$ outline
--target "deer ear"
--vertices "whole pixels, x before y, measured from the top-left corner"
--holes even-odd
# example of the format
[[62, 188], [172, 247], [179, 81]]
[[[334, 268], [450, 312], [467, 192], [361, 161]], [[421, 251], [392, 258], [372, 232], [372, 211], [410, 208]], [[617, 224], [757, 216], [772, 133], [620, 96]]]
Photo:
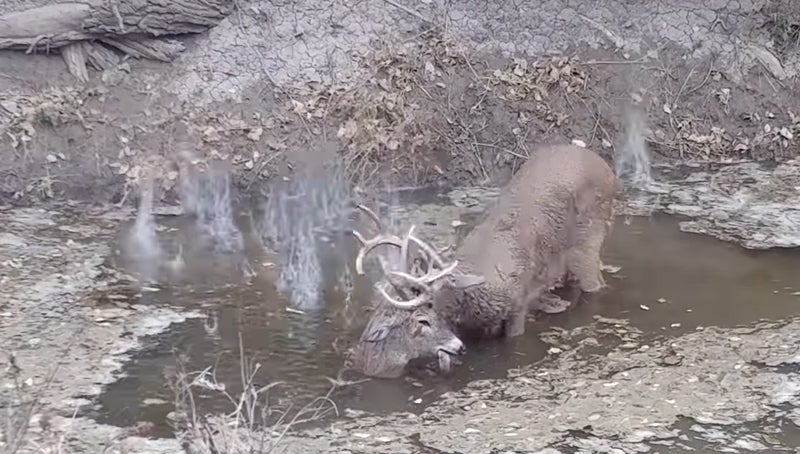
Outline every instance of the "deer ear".
[[485, 283], [485, 279], [483, 276], [472, 274], [452, 274], [453, 286], [458, 289], [464, 289]]
[[391, 313], [378, 314], [370, 319], [361, 337], [361, 341], [368, 342], [380, 342], [387, 338], [392, 330], [402, 325], [402, 321], [405, 314], [389, 312]]

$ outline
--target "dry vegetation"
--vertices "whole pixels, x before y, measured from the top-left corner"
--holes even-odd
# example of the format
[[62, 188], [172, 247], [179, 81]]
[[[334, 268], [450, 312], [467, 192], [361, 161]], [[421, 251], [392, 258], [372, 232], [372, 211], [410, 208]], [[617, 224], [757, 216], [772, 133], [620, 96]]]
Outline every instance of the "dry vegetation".
[[[283, 164], [293, 165], [292, 153], [332, 139], [338, 141], [339, 155], [353, 180], [362, 187], [377, 183], [382, 172], [389, 171], [397, 183], [424, 184], [442, 180], [452, 183], [490, 182], [529, 156], [532, 144], [556, 140], [579, 140], [612, 158], [623, 126], [619, 120], [620, 106], [639, 103], [649, 115], [648, 144], [660, 156], [687, 161], [723, 161], [743, 158], [776, 159], [799, 154], [800, 110], [765, 111], [763, 99], [729, 83], [711, 60], [689, 67], [669, 51], [647, 61], [591, 60], [568, 56], [530, 60], [518, 58], [502, 61], [471, 53], [434, 27], [403, 43], [384, 43], [360, 62], [370, 76], [351, 87], [322, 86], [312, 93], [276, 92], [274, 109], [264, 112], [224, 111], [219, 108], [176, 107], [148, 110], [136, 124], [116, 124], [102, 111], [109, 91], [130, 69], [125, 62], [107, 70], [100, 78], [104, 86], [81, 89], [49, 89], [34, 95], [0, 94], [0, 139], [10, 152], [0, 167], [0, 190], [14, 200], [58, 198], [63, 189], [89, 175], [118, 185], [117, 203], [126, 203], [144, 168], [154, 162], [165, 172], [160, 180], [162, 195], [175, 191], [177, 172], [168, 162], [180, 152], [190, 148], [201, 161], [224, 160], [234, 166], [236, 181], [242, 190], [274, 178]], [[175, 381], [177, 435], [191, 453], [269, 452], [294, 425], [338, 412], [329, 394], [297, 410], [269, 406], [269, 392], [279, 385], [259, 386], [253, 380], [259, 366], [242, 359], [242, 392], [233, 395], [215, 380], [213, 369], [190, 373], [181, 367]], [[15, 396], [2, 417], [4, 449], [17, 453], [33, 422], [40, 426], [36, 393], [23, 383], [17, 383]], [[796, 3], [773, 2], [768, 28], [780, 53], [800, 47], [800, 23]], [[118, 140], [119, 147], [98, 149], [90, 157], [72, 155], [70, 146], [45, 148], [36, 141], [47, 135], [60, 135], [68, 127], [82, 130], [81, 140], [107, 135]], [[231, 412], [221, 415], [204, 415], [197, 403], [199, 394], [220, 393], [231, 402]], [[609, 82], [623, 79], [630, 67], [638, 66], [651, 83], [630, 94]], [[65, 452], [63, 432], [39, 452]], [[173, 139], [174, 123], [186, 125], [185, 137]], [[148, 96], [156, 90], [143, 82], [138, 89]], [[6, 373], [15, 374], [12, 360]], [[333, 381], [331, 392], [343, 383]]]
[[[280, 408], [270, 401], [270, 392], [286, 384], [278, 382], [263, 386], [257, 383], [256, 377], [261, 365], [250, 361], [243, 355], [240, 342], [241, 392], [233, 393], [226, 389], [226, 385], [217, 381], [214, 367], [209, 367], [200, 371], [188, 371], [185, 367], [186, 359], [178, 354], [176, 372], [170, 382], [175, 398], [175, 410], [169, 414], [176, 437], [186, 451], [192, 454], [264, 454], [272, 452], [279, 447], [284, 436], [297, 426], [339, 414], [339, 409], [331, 398], [334, 390], [350, 384], [333, 378], [328, 392], [299, 408], [288, 405]], [[11, 356], [5, 373], [14, 385], [10, 394], [6, 393], [3, 406], [4, 413], [0, 422], [0, 449], [7, 454], [65, 454], [79, 451], [70, 444], [70, 439], [81, 438], [69, 427], [56, 429], [47, 422], [50, 417], [38, 400], [40, 390], [18, 380], [19, 370]], [[138, 423], [105, 442], [105, 452], [125, 452], [121, 443], [128, 436], [146, 436], [152, 428], [152, 423]], [[205, 414], [201, 400], [212, 396], [230, 402], [230, 411], [222, 414]], [[50, 375], [57, 373], [55, 368]]]
[[[797, 155], [800, 112], [762, 109], [752, 104], [762, 100], [746, 89], [731, 85], [710, 60], [688, 67], [668, 51], [636, 61], [612, 60], [583, 60], [576, 57], [503, 60], [470, 53], [444, 35], [440, 28], [433, 28], [403, 43], [383, 43], [360, 62], [369, 77], [349, 86], [318, 86], [314, 92], [294, 93], [281, 90], [271, 94], [275, 108], [224, 110], [186, 106], [147, 110], [141, 122], [120, 125], [105, 116], [100, 108], [107, 99], [107, 88], [49, 91], [32, 97], [12, 96], [0, 100], [7, 117], [0, 129], [18, 158], [0, 170], [5, 190], [16, 197], [54, 198], [69, 182], [64, 174], [94, 172], [94, 177], [123, 186], [114, 199], [123, 199], [131, 176], [141, 155], [155, 153], [166, 157], [190, 149], [203, 159], [229, 160], [235, 170], [235, 181], [245, 191], [282, 173], [281, 168], [293, 169], [298, 151], [318, 148], [321, 143], [338, 141], [339, 155], [353, 180], [362, 187], [375, 183], [388, 172], [397, 184], [428, 184], [439, 180], [455, 184], [498, 182], [528, 156], [533, 143], [579, 140], [612, 160], [624, 125], [623, 110], [637, 103], [648, 115], [647, 141], [653, 151], [664, 157], [686, 161], [727, 161], [745, 158], [774, 159]], [[95, 150], [94, 156], [71, 157], [68, 151], [46, 152], [43, 164], [32, 165], [35, 138], [43, 131], [58, 131], [76, 125], [87, 138], [112, 134], [119, 139], [118, 149]], [[787, 47], [796, 34], [796, 23], [773, 24]], [[648, 83], [635, 89], [619, 82], [634, 77]], [[150, 95], [154, 89], [146, 83], [139, 90]], [[176, 125], [183, 125], [185, 132], [175, 134]]]
[[[234, 396], [226, 390], [226, 385], [217, 381], [212, 367], [196, 372], [187, 372], [184, 366], [185, 361], [179, 358], [177, 372], [173, 386], [174, 393], [176, 397], [174, 417], [176, 436], [187, 451], [192, 454], [231, 454], [270, 453], [278, 447], [285, 434], [297, 425], [318, 420], [333, 415], [338, 416], [338, 408], [331, 398], [331, 394], [341, 383], [334, 380], [327, 394], [312, 401], [298, 410], [291, 407], [278, 409], [271, 405], [269, 394], [272, 389], [285, 385], [279, 382], [261, 386], [256, 383], [256, 376], [261, 364], [253, 363], [244, 357], [240, 336], [241, 391]], [[200, 411], [199, 397], [210, 393], [224, 397], [232, 405], [229, 413], [208, 415]]]

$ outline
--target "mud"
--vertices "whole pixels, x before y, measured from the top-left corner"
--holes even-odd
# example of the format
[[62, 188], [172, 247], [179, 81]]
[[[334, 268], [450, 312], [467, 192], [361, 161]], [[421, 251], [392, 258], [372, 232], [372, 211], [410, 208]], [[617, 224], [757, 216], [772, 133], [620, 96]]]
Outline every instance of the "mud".
[[[789, 1], [710, 1], [698, 6], [677, 1], [638, 5], [609, 0], [586, 12], [578, 0], [566, 4], [542, 1], [521, 8], [509, 2], [448, 4], [424, 2], [407, 11], [380, 0], [330, 3], [306, 0], [285, 8], [269, 0], [240, 3], [233, 14], [203, 36], [185, 37], [186, 52], [172, 65], [130, 60], [104, 73], [93, 73], [88, 87], [75, 84], [59, 57], [0, 52], [0, 126], [3, 132], [2, 198], [20, 205], [63, 196], [107, 202], [125, 200], [137, 177], [139, 161], [151, 153], [168, 156], [189, 148], [210, 159], [224, 158], [232, 163], [241, 189], [256, 189], [260, 183], [292, 173], [312, 160], [352, 159], [356, 179], [370, 179], [379, 168], [392, 167], [391, 181], [402, 185], [502, 183], [537, 143], [579, 139], [612, 159], [624, 125], [624, 110], [637, 99], [647, 117], [647, 144], [661, 156], [681, 160], [717, 161], [750, 157], [760, 160], [786, 159], [797, 154], [798, 121], [793, 107], [797, 102], [798, 49], [790, 39], [793, 28]], [[25, 1], [6, 8], [17, 10], [36, 3]], [[175, 196], [167, 183], [165, 196]]]
[[792, 159], [776, 164], [762, 164], [749, 162], [701, 168], [695, 167], [664, 168], [654, 183], [634, 197], [621, 212], [643, 214], [659, 211], [691, 218], [680, 223], [682, 231], [707, 234], [728, 241], [734, 242], [750, 249], [766, 249], [775, 247], [790, 248], [800, 246], [800, 214], [797, 210], [800, 184], [800, 174], [797, 160]]
[[[32, 417], [32, 432], [46, 432], [48, 428], [60, 432], [70, 425], [73, 417], [84, 415], [95, 405], [94, 400], [105, 386], [119, 379], [119, 372], [134, 352], [144, 347], [143, 340], [200, 314], [164, 305], [158, 307], [146, 304], [149, 289], [138, 286], [132, 278], [109, 266], [110, 242], [124, 212], [95, 209], [84, 205], [75, 205], [69, 209], [5, 209], [0, 212], [0, 259], [3, 299], [0, 303], [0, 336], [3, 346], [2, 403], [9, 413], [4, 423], [16, 429], [27, 424], [27, 417]], [[106, 432], [114, 436], [123, 430], [112, 427]]]
[[[797, 402], [798, 375], [791, 370], [798, 362], [798, 319], [785, 322], [761, 323], [738, 329], [709, 328], [632, 351], [618, 348], [605, 355], [590, 354], [592, 341], [562, 352], [534, 366], [511, 372], [506, 380], [472, 382], [463, 390], [443, 398], [419, 415], [394, 415], [386, 417], [365, 417], [335, 423], [329, 428], [306, 432], [286, 440], [284, 452], [448, 452], [640, 452], [661, 451], [670, 447], [680, 453], [691, 448], [692, 433], [723, 432], [731, 445], [720, 447], [755, 451], [761, 445], [770, 450], [792, 450], [799, 442], [788, 429], [783, 440], [773, 435], [788, 415], [779, 402]], [[595, 338], [626, 325], [602, 320], [570, 332], [567, 337]], [[689, 430], [682, 428], [688, 419], [693, 424]], [[752, 427], [746, 424], [761, 421], [768, 423]]]
[[[640, 452], [668, 447], [677, 451], [707, 445], [714, 449], [792, 446], [800, 440], [790, 431], [777, 438], [774, 428], [797, 420], [798, 388], [795, 364], [800, 351], [794, 338], [797, 281], [790, 271], [793, 255], [770, 251], [752, 257], [737, 248], [703, 237], [689, 238], [663, 216], [627, 219], [621, 216], [603, 259], [618, 270], [607, 275], [611, 287], [599, 301], [588, 301], [558, 317], [539, 316], [526, 339], [506, 345], [470, 346], [470, 356], [449, 378], [382, 381], [344, 386], [330, 395], [344, 418], [310, 431], [294, 432], [279, 444], [290, 452], [302, 449], [323, 452], [437, 449], [447, 452], [482, 452], [493, 448], [531, 453], [545, 448], [607, 452]], [[124, 275], [125, 264], [106, 244], [120, 244], [130, 226], [130, 212], [75, 206], [80, 214], [41, 210], [9, 210], [9, 232], [1, 241], [10, 257], [24, 245], [43, 256], [49, 242], [83, 241], [82, 251], [95, 251], [94, 265], [110, 277], [86, 281], [69, 306], [53, 301], [70, 319], [81, 318], [86, 306], [114, 305], [114, 318], [96, 308], [80, 323], [75, 344], [60, 344], [60, 330], [46, 329], [34, 348], [19, 347], [20, 383], [34, 377], [14, 398], [39, 390], [48, 365], [67, 354], [63, 373], [45, 388], [42, 415], [33, 418], [32, 431], [38, 436], [61, 434], [76, 452], [91, 452], [101, 445], [133, 452], [175, 452], [177, 443], [171, 436], [168, 413], [172, 411], [169, 370], [174, 370], [174, 348], [188, 355], [190, 369], [201, 369], [216, 363], [216, 377], [233, 393], [239, 376], [235, 345], [241, 332], [249, 354], [266, 364], [259, 382], [291, 381], [292, 387], [276, 388], [277, 407], [305, 402], [325, 393], [342, 360], [329, 343], [338, 335], [345, 344], [356, 336], [363, 317], [350, 318], [367, 297], [362, 288], [353, 294], [350, 309], [330, 302], [323, 325], [297, 326], [309, 317], [284, 312], [285, 299], [274, 293], [270, 272], [250, 283], [237, 277], [237, 268], [205, 256], [186, 242], [187, 279], [161, 279], [161, 285], [136, 288]], [[439, 245], [456, 242], [498, 194], [495, 189], [463, 188], [452, 191], [402, 194], [391, 217], [399, 228], [412, 222]], [[197, 236], [173, 214], [158, 219], [167, 255], [181, 242]], [[199, 403], [201, 410], [216, 413], [230, 410], [228, 401], [205, 397]], [[133, 339], [104, 350], [93, 345], [123, 337], [126, 327]], [[13, 326], [28, 327], [46, 317], [37, 312]], [[180, 323], [198, 312], [214, 316], [211, 320]], [[48, 282], [29, 268], [24, 274]], [[83, 403], [75, 420], [70, 416], [78, 403]], [[738, 276], [739, 286], [730, 284], [731, 276]], [[13, 332], [15, 340], [28, 333]], [[135, 349], [146, 354], [129, 357]]]
[[[161, 348], [157, 334], [201, 315], [152, 297], [152, 292], [112, 264], [110, 246], [122, 219], [128, 219], [142, 159], [154, 154], [169, 157], [187, 148], [208, 159], [228, 160], [241, 193], [258, 193], [266, 183], [312, 165], [341, 158], [352, 164], [362, 195], [376, 179], [394, 185], [502, 183], [537, 143], [579, 139], [612, 160], [618, 152], [625, 108], [637, 100], [647, 116], [646, 142], [658, 158], [704, 167], [663, 167], [655, 184], [621, 208], [634, 215], [662, 211], [685, 217], [680, 227], [755, 249], [798, 246], [796, 206], [799, 122], [796, 111], [800, 62], [792, 2], [768, 0], [634, 3], [606, 0], [587, 10], [582, 2], [463, 2], [457, 5], [425, 1], [401, 9], [381, 0], [362, 2], [308, 0], [285, 5], [270, 1], [239, 2], [234, 14], [203, 36], [186, 38], [187, 51], [172, 65], [130, 60], [80, 86], [71, 78], [59, 56], [0, 52], [0, 203], [17, 205], [0, 210], [0, 287], [0, 331], [7, 372], [0, 396], [15, 413], [38, 396], [42, 411], [33, 415], [34, 442], [54, 445], [60, 437], [78, 452], [177, 452], [176, 440], [147, 438], [152, 430], [128, 420], [123, 428], [93, 422], [98, 394], [121, 377], [135, 351]], [[735, 297], [705, 288], [693, 303], [675, 306], [668, 336], [641, 341], [637, 330], [658, 332], [664, 313], [650, 309], [647, 329], [584, 319], [546, 338], [556, 343], [545, 361], [516, 370], [505, 379], [479, 379], [433, 403], [420, 414], [364, 415], [283, 439], [287, 452], [683, 452], [690, 449], [790, 451], [798, 446], [797, 319], [754, 323], [747, 307], [762, 303], [757, 292], [735, 300], [739, 312], [713, 311], [744, 328], [706, 328], [693, 333], [687, 310], [702, 307], [703, 300]], [[466, 209], [409, 208], [447, 218], [478, 216], [485, 191], [462, 189], [451, 202]], [[431, 234], [447, 242], [463, 233], [446, 222], [431, 226]], [[167, 201], [176, 197], [171, 169], [166, 169], [161, 193]], [[722, 267], [698, 259], [693, 282]], [[599, 339], [622, 337], [612, 353], [598, 348]], [[40, 3], [28, 0], [0, 6], [0, 14]], [[648, 274], [628, 274], [657, 288], [656, 267]], [[99, 203], [66, 205], [64, 199]], [[774, 161], [767, 166], [741, 160]]]

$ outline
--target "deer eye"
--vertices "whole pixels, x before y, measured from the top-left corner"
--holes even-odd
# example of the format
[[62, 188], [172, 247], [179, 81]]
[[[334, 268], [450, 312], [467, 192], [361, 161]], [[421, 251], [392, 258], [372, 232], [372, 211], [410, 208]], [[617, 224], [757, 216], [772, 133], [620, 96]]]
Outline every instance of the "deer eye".
[[424, 326], [429, 327], [431, 326], [429, 322], [430, 321], [428, 321], [424, 319], [420, 319], [419, 322], [420, 324]]

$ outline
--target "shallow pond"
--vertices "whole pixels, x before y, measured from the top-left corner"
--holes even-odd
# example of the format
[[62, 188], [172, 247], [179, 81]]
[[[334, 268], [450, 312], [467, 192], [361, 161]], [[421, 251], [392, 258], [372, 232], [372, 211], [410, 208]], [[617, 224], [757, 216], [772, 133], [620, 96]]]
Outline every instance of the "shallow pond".
[[[330, 243], [322, 258], [326, 274], [325, 306], [319, 313], [287, 311], [287, 301], [273, 286], [277, 272], [273, 257], [263, 253], [245, 215], [239, 218], [248, 257], [257, 274], [250, 280], [243, 276], [236, 257], [215, 254], [193, 241], [198, 237], [190, 220], [181, 216], [163, 216], [158, 219], [165, 250], [175, 251], [181, 242], [186, 266], [181, 278], [162, 277], [160, 284], [140, 294], [142, 302], [204, 310], [210, 318], [192, 320], [150, 340], [147, 348], [126, 367], [126, 377], [108, 387], [99, 399], [101, 405], [96, 414], [99, 422], [127, 426], [141, 420], [156, 423], [156, 435], [169, 436], [171, 432], [165, 419], [173, 407], [174, 394], [167, 383], [175, 369], [177, 351], [187, 357], [187, 370], [201, 370], [214, 365], [217, 380], [233, 394], [241, 388], [239, 343], [241, 338], [246, 358], [261, 365], [256, 381], [261, 385], [282, 381], [271, 396], [275, 409], [298, 408], [330, 391], [330, 379], [338, 376], [343, 362], [341, 351], [357, 338], [366, 321], [370, 283], [366, 278], [353, 279], [352, 293], [344, 270], [353, 257], [354, 243], [348, 239]], [[508, 341], [494, 341], [468, 346], [468, 355], [449, 377], [416, 377], [391, 380], [370, 380], [336, 389], [331, 397], [340, 412], [347, 408], [375, 412], [420, 410], [443, 392], [457, 389], [473, 379], [504, 377], [509, 369], [531, 364], [544, 357], [549, 346], [536, 335], [552, 326], [569, 328], [588, 323], [595, 315], [627, 319], [648, 338], [676, 335], [711, 325], [727, 327], [763, 319], [780, 319], [800, 312], [800, 278], [794, 270], [798, 255], [792, 250], [751, 251], [701, 235], [680, 232], [676, 219], [661, 215], [650, 217], [618, 217], [612, 236], [607, 240], [604, 262], [621, 269], [605, 276], [609, 287], [593, 301], [584, 302], [563, 314], [539, 317], [529, 323], [527, 335]], [[458, 217], [467, 225], [475, 220], [478, 209], [456, 209], [442, 197], [428, 193], [402, 200], [406, 212], [423, 231], [453, 231], [453, 221]], [[202, 411], [231, 411], [231, 403], [212, 391], [198, 404]], [[120, 255], [116, 257], [118, 267], [131, 267]]]

